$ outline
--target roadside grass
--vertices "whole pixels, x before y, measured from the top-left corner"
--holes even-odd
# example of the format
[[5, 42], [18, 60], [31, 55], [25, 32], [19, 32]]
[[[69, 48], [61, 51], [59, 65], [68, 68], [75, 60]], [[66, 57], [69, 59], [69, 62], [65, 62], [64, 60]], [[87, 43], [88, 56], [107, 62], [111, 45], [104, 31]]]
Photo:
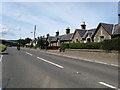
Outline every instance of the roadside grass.
[[8, 47], [2, 44], [0, 44], [0, 52], [4, 52], [6, 49]]

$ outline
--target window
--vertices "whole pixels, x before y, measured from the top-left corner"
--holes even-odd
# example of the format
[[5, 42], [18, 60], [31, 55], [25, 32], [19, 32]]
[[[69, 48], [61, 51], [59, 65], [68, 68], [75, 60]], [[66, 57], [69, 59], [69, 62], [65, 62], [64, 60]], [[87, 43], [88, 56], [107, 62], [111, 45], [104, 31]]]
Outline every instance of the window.
[[76, 42], [79, 42], [78, 38], [77, 40], [76, 38]]
[[88, 37], [87, 42], [91, 42], [90, 37], [89, 39]]
[[100, 36], [100, 42], [104, 41], [104, 36]]

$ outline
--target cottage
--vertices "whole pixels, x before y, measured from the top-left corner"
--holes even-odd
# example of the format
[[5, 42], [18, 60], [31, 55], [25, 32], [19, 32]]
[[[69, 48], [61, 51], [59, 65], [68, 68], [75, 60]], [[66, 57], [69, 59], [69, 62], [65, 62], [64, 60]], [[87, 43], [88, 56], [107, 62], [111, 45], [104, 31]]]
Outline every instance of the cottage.
[[83, 37], [86, 32], [86, 30], [76, 29], [73, 35], [72, 40], [73, 43], [82, 42], [83, 42]]
[[50, 42], [51, 42], [51, 40], [55, 37], [53, 36], [49, 36], [51, 35], [47, 34], [46, 40], [49, 44], [49, 46], [52, 46]]
[[84, 43], [89, 42], [93, 42], [93, 38], [92, 37], [96, 29], [94, 29], [86, 30], [86, 26], [84, 21], [82, 25], [81, 24], [81, 29], [76, 29], [74, 33], [72, 38], [72, 42], [76, 42], [74, 43], [80, 42]]
[[68, 28], [70, 27], [66, 28], [66, 34], [61, 37], [60, 39], [60, 43], [70, 43], [72, 40], [73, 33], [70, 33], [70, 28]]
[[60, 38], [64, 35], [60, 35], [59, 37], [59, 30], [58, 32], [57, 30], [56, 35], [53, 39], [52, 37], [51, 43], [50, 41], [51, 46], [60, 46]]
[[96, 29], [97, 28], [93, 29], [87, 30], [83, 36], [83, 39], [84, 43], [89, 42], [94, 42], [93, 37], [94, 32], [95, 34]]
[[51, 46], [60, 46], [61, 43], [70, 43], [72, 40], [73, 33], [70, 33], [70, 28], [68, 28], [70, 27], [66, 28], [66, 34], [62, 35], [59, 35], [59, 31], [56, 32], [56, 35], [53, 39], [52, 37], [51, 43], [50, 41]]
[[100, 23], [97, 28], [93, 36], [92, 36], [94, 40], [94, 42], [99, 42], [103, 41], [107, 39], [112, 39], [113, 37], [120, 36], [120, 24], [115, 24], [114, 26], [114, 24]]

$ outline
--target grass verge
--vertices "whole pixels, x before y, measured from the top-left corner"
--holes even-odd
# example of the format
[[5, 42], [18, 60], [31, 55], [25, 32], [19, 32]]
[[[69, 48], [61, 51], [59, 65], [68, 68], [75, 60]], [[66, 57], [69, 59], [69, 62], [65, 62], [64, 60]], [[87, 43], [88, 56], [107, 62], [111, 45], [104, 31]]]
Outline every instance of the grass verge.
[[0, 52], [4, 52], [6, 49], [8, 47], [2, 44], [0, 44]]

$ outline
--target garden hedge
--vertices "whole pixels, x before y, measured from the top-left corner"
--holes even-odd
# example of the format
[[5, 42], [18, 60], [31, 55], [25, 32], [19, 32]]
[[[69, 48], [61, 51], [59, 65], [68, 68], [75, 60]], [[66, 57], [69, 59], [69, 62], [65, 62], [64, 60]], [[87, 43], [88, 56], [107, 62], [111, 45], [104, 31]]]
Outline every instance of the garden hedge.
[[101, 43], [96, 42], [92, 42], [90, 43], [64, 43], [60, 45], [61, 49], [67, 49], [65, 48], [76, 49], [99, 49], [101, 45]]
[[105, 40], [102, 42], [96, 42], [82, 43], [62, 43], [60, 46], [60, 48], [64, 50], [65, 49], [67, 48], [72, 49], [102, 49], [108, 51], [114, 50], [119, 51], [120, 51], [120, 37], [115, 37], [117, 38], [113, 38], [110, 40]]

